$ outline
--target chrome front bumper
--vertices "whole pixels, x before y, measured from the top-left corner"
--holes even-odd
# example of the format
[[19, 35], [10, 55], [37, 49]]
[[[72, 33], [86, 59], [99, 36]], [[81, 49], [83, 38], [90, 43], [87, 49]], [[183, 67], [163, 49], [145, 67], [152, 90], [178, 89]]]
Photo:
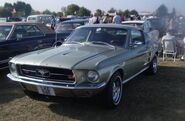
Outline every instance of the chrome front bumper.
[[8, 74], [7, 77], [14, 81], [21, 83], [22, 86], [24, 90], [32, 91], [34, 92], [38, 92], [37, 88], [35, 87], [40, 86], [41, 86], [53, 88], [56, 93], [56, 97], [57, 96], [71, 97], [73, 95], [80, 97], [89, 97], [103, 90], [106, 85], [106, 82], [101, 82], [103, 83], [89, 85], [81, 86], [77, 85], [73, 83], [71, 84], [55, 82], [56, 83], [51, 83], [45, 80], [35, 79], [24, 77], [18, 77], [18, 78], [10, 74]]

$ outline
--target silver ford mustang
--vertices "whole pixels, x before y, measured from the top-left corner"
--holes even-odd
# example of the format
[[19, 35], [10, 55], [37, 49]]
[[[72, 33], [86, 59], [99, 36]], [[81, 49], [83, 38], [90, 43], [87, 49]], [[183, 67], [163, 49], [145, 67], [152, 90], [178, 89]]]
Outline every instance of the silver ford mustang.
[[143, 31], [133, 27], [129, 26], [118, 25], [108, 24], [99, 24], [95, 25], [87, 25], [79, 27], [73, 32], [61, 46], [49, 48], [20, 55], [13, 58], [9, 63], [9, 68], [11, 73], [7, 76], [12, 80], [18, 82], [21, 84], [24, 91], [29, 96], [33, 93], [40, 95], [51, 96], [71, 97], [75, 96], [82, 97], [90, 97], [96, 94], [104, 96], [107, 106], [111, 107], [115, 107], [119, 105], [122, 97], [122, 85], [130, 80], [142, 72], [146, 71], [150, 74], [155, 74], [157, 71], [157, 53], [158, 45], [147, 36]]

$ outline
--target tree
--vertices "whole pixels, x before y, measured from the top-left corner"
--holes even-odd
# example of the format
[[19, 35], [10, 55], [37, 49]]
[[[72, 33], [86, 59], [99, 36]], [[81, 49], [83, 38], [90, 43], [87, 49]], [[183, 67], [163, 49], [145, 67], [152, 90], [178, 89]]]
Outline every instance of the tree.
[[25, 2], [19, 1], [15, 3], [14, 2], [13, 6], [15, 9], [17, 13], [17, 16], [27, 16], [31, 14], [32, 8], [30, 4], [26, 4]]
[[6, 10], [11, 11], [13, 10], [13, 5], [10, 3], [5, 3], [4, 5], [4, 9], [8, 9]]
[[108, 13], [115, 13], [117, 10], [114, 8], [110, 8], [112, 9], [108, 10]]
[[90, 16], [91, 12], [91, 11], [84, 7], [80, 7], [79, 11], [77, 13], [78, 16]]
[[74, 4], [71, 4], [67, 6], [65, 14], [68, 15], [76, 15], [80, 8], [78, 5]]
[[11, 12], [12, 11], [8, 11], [10, 10], [3, 8], [5, 7], [0, 7], [0, 17], [10, 17], [12, 15]]
[[168, 15], [168, 8], [163, 4], [161, 5], [160, 5], [158, 9], [156, 11], [156, 16], [159, 17], [164, 17]]
[[172, 10], [171, 16], [172, 18], [176, 17], [176, 9], [174, 7]]
[[25, 16], [29, 16], [31, 14], [32, 8], [30, 4], [26, 4], [25, 9]]
[[127, 18], [128, 17], [130, 16], [130, 12], [127, 8], [124, 12], [124, 14]]
[[57, 15], [55, 16], [64, 16], [63, 12], [57, 12]]
[[123, 11], [120, 9], [116, 11], [119, 15], [124, 15], [124, 11]]
[[49, 10], [47, 9], [43, 11], [43, 14], [51, 14], [53, 13]]
[[103, 16], [104, 14], [102, 10], [101, 9], [97, 9], [95, 13], [95, 15], [99, 16]]
[[134, 9], [130, 11], [130, 15], [133, 15], [138, 16], [139, 15], [137, 11]]
[[32, 10], [31, 14], [34, 15], [41, 14], [41, 12], [40, 11]]
[[60, 16], [66, 16], [66, 14], [67, 8], [65, 7], [61, 7], [61, 9], [62, 15]]

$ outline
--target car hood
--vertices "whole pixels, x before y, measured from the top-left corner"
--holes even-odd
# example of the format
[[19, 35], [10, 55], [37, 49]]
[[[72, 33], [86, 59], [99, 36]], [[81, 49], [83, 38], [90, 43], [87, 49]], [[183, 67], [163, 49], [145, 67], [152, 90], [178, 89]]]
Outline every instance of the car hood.
[[[84, 61], [88, 61], [95, 58], [99, 57], [103, 58], [107, 58], [110, 52], [115, 51], [116, 50], [107, 46], [98, 46], [82, 45], [79, 44], [69, 45], [66, 44], [59, 47], [55, 48], [46, 49], [38, 51], [25, 54], [18, 56], [12, 59], [11, 61], [18, 64], [33, 65], [43, 66], [56, 67], [72, 69], [76, 66], [83, 63]], [[98, 62], [93, 62], [96, 63]]]

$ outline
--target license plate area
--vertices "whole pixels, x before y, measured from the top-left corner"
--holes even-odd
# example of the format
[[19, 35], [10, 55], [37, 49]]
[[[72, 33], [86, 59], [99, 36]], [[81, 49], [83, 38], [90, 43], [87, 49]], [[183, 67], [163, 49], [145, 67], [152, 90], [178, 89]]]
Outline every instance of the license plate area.
[[44, 86], [37, 86], [37, 89], [39, 94], [51, 96], [55, 96], [55, 92], [53, 88]]

